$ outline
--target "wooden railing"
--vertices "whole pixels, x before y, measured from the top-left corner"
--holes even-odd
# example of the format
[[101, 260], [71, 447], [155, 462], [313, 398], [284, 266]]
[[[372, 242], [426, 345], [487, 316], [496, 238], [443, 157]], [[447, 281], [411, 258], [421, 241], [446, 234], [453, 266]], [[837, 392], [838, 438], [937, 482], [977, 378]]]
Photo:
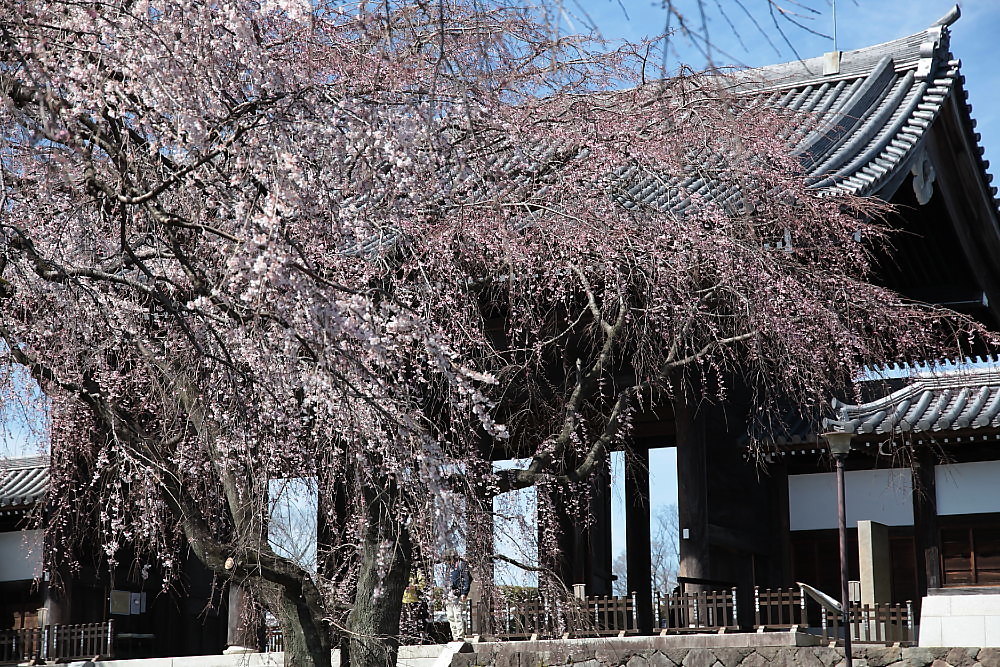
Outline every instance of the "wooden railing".
[[590, 630], [592, 635], [601, 636], [610, 636], [622, 634], [633, 634], [638, 632], [636, 597], [634, 593], [628, 597], [606, 596], [601, 597], [595, 596], [587, 597], [585, 601], [588, 614], [592, 614], [592, 627], [580, 629], [584, 631]]
[[[499, 640], [511, 640], [573, 636], [609, 636], [638, 633], [636, 601], [633, 594], [625, 597], [609, 596], [591, 596], [581, 600], [549, 599], [536, 596], [500, 604], [493, 612], [490, 637]], [[655, 625], [669, 633], [715, 632], [738, 629], [737, 588], [727, 590], [656, 594], [654, 598]], [[841, 636], [841, 615], [831, 610], [819, 608], [797, 588], [777, 589], [754, 589], [754, 621], [757, 630], [782, 630], [795, 628], [820, 634], [826, 642]], [[903, 604], [851, 605], [849, 625], [853, 641], [860, 643], [916, 643], [916, 630], [912, 602]], [[474, 616], [471, 605], [466, 610], [469, 634], [481, 634], [484, 630], [471, 620], [487, 618], [490, 612], [481, 605]], [[283, 638], [279, 627], [267, 632], [267, 649], [273, 653], [283, 650]], [[810, 628], [810, 617], [819, 621], [819, 628]], [[5, 655], [0, 647], [0, 659]]]
[[737, 609], [737, 588], [717, 591], [675, 592], [667, 595], [656, 593], [654, 603], [655, 622], [658, 627], [669, 632], [708, 632], [724, 630], [737, 630], [739, 625]]
[[[610, 596], [591, 596], [584, 599], [552, 599], [534, 596], [525, 599], [500, 603], [499, 613], [494, 616], [491, 636], [501, 640], [529, 639], [533, 636], [540, 638], [553, 638], [565, 635], [582, 636], [612, 636], [622, 634], [633, 634], [637, 632], [635, 594], [626, 597]], [[480, 608], [476, 617], [481, 619], [486, 617], [487, 610]], [[483, 629], [472, 626], [472, 633], [479, 633]]]
[[265, 644], [266, 652], [271, 653], [284, 652], [283, 632], [280, 627], [267, 627], [265, 631]]
[[102, 623], [69, 625], [47, 625], [43, 627], [0, 631], [0, 661], [23, 661], [36, 659], [49, 660], [71, 660], [92, 658], [96, 656], [113, 657], [113, 620]]
[[[502, 614], [495, 624], [495, 634], [498, 639], [526, 639], [533, 636], [540, 637], [553, 637], [562, 634], [565, 625], [565, 621], [554, 601], [543, 597], [530, 597], [521, 601], [504, 603]], [[477, 628], [471, 630], [476, 633]]]
[[[825, 640], [842, 637], [843, 616], [839, 611], [821, 606], [806, 596], [800, 588], [772, 589], [755, 588], [754, 600], [755, 616], [755, 625], [758, 630], [777, 630], [797, 627], [804, 631], [818, 632]], [[912, 601], [901, 604], [882, 603], [875, 605], [862, 605], [856, 602], [849, 604], [849, 623], [852, 641], [859, 643], [915, 643], [917, 639]], [[811, 627], [811, 621], [819, 624], [819, 628]]]
[[[889, 644], [894, 643], [911, 644], [917, 641], [912, 601], [901, 604], [880, 603], [873, 605], [854, 603], [849, 604], [848, 620], [852, 641], [858, 643], [870, 643]], [[843, 634], [841, 630], [842, 615], [833, 611], [824, 609], [821, 616], [821, 630], [824, 640], [839, 639]]]
[[797, 626], [804, 630], [809, 627], [808, 616], [807, 600], [800, 588], [763, 589], [755, 586], [754, 598], [755, 628], [767, 630], [788, 629]]

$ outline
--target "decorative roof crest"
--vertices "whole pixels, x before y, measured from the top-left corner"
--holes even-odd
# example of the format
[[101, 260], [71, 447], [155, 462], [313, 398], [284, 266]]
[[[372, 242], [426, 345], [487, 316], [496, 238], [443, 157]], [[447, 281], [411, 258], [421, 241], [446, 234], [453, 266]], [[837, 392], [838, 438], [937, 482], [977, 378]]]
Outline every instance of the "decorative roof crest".
[[924, 81], [932, 74], [935, 54], [942, 43], [946, 43], [948, 33], [947, 28], [961, 16], [960, 6], [955, 4], [950, 11], [936, 21], [926, 32], [926, 39], [921, 43], [919, 51], [920, 58], [915, 74], [916, 81]]

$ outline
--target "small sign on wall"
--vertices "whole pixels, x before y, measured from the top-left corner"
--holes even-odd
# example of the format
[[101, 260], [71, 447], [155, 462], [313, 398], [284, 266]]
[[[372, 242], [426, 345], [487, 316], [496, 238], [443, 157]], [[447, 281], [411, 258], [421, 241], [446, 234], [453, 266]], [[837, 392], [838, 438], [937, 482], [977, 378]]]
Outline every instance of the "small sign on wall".
[[110, 596], [110, 613], [118, 615], [135, 615], [143, 613], [147, 610], [147, 594], [144, 592], [137, 593], [128, 591], [112, 590]]
[[110, 594], [110, 613], [120, 615], [131, 615], [131, 593], [127, 591], [112, 590]]

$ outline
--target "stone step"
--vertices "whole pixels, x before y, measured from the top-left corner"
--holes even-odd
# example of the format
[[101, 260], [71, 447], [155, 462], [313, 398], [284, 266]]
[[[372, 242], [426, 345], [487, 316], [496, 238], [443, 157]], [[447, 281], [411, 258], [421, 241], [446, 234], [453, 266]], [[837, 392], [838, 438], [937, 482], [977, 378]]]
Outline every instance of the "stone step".
[[445, 648], [447, 644], [429, 644], [427, 645], [411, 645], [401, 646], [397, 655], [401, 659], [437, 658]]
[[433, 657], [407, 658], [399, 658], [397, 661], [397, 667], [434, 667], [437, 661], [437, 656]]

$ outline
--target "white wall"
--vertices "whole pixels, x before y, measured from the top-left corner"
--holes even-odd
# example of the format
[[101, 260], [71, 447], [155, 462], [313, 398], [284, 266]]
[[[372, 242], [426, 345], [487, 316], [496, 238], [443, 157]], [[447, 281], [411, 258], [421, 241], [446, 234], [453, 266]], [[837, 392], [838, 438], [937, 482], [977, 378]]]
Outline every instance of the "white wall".
[[[848, 528], [855, 527], [858, 520], [872, 520], [888, 525], [913, 525], [911, 476], [909, 468], [881, 470], [848, 471], [845, 475], [847, 522]], [[788, 476], [790, 530], [837, 529], [837, 497], [835, 472]]]
[[27, 580], [42, 576], [42, 530], [36, 530], [24, 531], [0, 532], [0, 581], [10, 581]]
[[947, 515], [1000, 512], [1000, 461], [985, 461], [981, 462], [953, 464], [936, 466], [935, 479], [937, 502], [937, 511], [939, 515]]

